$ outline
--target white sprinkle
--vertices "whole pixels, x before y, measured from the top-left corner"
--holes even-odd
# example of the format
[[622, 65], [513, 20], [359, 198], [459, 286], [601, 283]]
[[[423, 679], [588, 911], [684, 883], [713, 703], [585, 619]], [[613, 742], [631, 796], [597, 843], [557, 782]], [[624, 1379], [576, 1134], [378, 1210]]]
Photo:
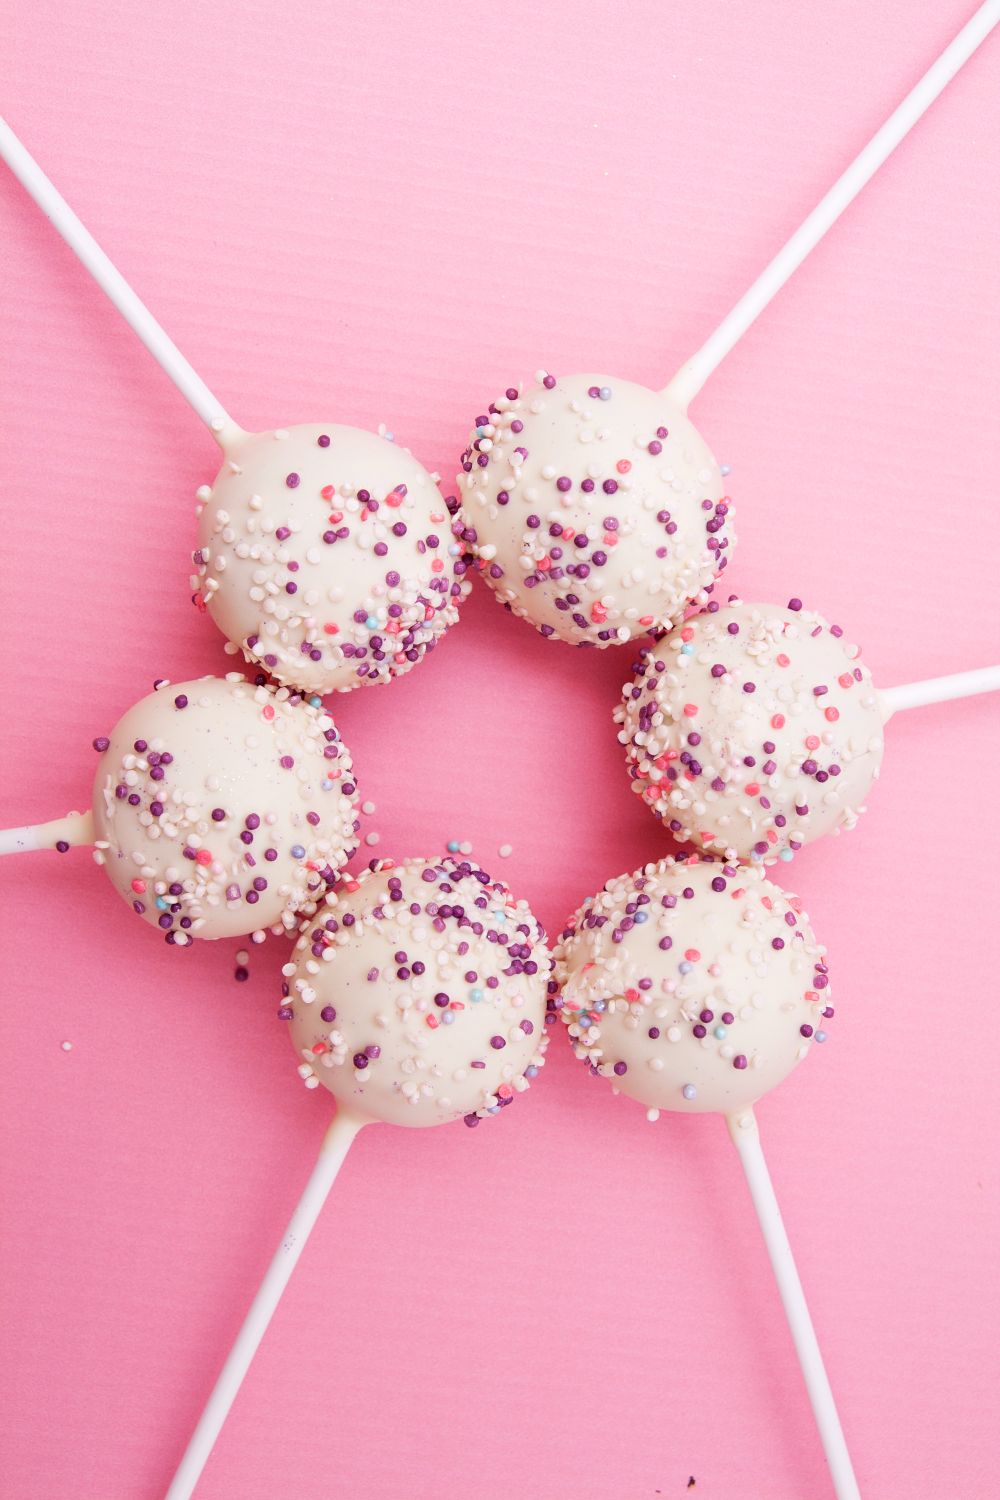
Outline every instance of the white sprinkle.
[[508, 857], [512, 854], [513, 850], [512, 846], [509, 844], [504, 844], [499, 847], [498, 852], [499, 856], [504, 858]]
[[376, 845], [380, 840], [380, 835], [376, 832], [371, 832], [365, 836], [365, 843], [370, 846]]
[[72, 1050], [72, 1043], [68, 1041], [64, 1041], [60, 1044], [63, 1051], [68, 1051]]
[[372, 815], [376, 810], [375, 803], [369, 800], [364, 802], [361, 809], [365, 814]]
[[460, 843], [458, 851], [466, 855], [472, 853], [473, 846], [470, 841]]
[[236, 963], [239, 965], [245, 965], [248, 961], [249, 957], [248, 950], [242, 949], [237, 951], [236, 956]]

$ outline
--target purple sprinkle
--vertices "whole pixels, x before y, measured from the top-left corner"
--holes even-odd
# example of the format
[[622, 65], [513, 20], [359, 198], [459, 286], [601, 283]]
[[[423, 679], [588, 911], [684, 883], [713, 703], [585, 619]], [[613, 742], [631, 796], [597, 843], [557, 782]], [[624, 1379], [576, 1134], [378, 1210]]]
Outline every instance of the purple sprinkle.
[[286, 479], [286, 486], [290, 488], [296, 488], [300, 482], [300, 476], [295, 472], [287, 474]]

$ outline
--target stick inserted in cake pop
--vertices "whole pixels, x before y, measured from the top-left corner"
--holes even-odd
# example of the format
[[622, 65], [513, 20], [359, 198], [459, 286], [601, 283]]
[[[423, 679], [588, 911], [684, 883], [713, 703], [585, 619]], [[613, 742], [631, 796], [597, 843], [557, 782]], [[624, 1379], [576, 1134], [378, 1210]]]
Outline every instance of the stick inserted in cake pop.
[[279, 683], [322, 694], [384, 683], [413, 669], [458, 619], [458, 605], [469, 592], [463, 544], [436, 481], [406, 449], [397, 449], [383, 425], [377, 434], [332, 423], [306, 424], [254, 434], [245, 432], [230, 417], [162, 329], [5, 122], [0, 119], [0, 155], [213, 434], [226, 459], [213, 484], [197, 490], [200, 526], [190, 582], [194, 604], [211, 616], [236, 652], [265, 667]]
[[164, 1500], [189, 1500], [251, 1363], [348, 1152], [359, 1130], [373, 1120], [340, 1102], [335, 1119], [326, 1132], [316, 1164], [202, 1414]]
[[538, 369], [534, 383], [515, 381], [477, 414], [455, 478], [462, 498], [462, 533], [497, 601], [548, 639], [604, 649], [678, 622], [691, 602], [704, 604], [732, 558], [737, 543], [734, 504], [726, 490], [727, 467], [721, 466], [687, 415], [687, 404], [713, 369], [1000, 17], [1000, 0], [985, 3], [710, 339], [661, 392], [596, 372], [559, 377]]
[[0, 118], [0, 156], [165, 372], [196, 413], [218, 440], [225, 429], [235, 425], [222, 405], [168, 336], [4, 120]]
[[665, 394], [684, 411], [715, 369], [940, 93], [1000, 20], [1000, 0], [986, 0], [860, 153], [697, 352], [684, 363], [665, 388]]
[[638, 653], [633, 680], [626, 684], [615, 714], [632, 789], [680, 842], [691, 840], [698, 850], [713, 849], [732, 859], [790, 860], [802, 846], [823, 834], [853, 830], [881, 768], [884, 727], [895, 711], [1000, 690], [1000, 665], [878, 691], [858, 646], [842, 630], [794, 597], [783, 607], [767, 603], [744, 603], [733, 594], [725, 606], [714, 603]]
[[462, 1120], [470, 1127], [510, 1105], [543, 1067], [552, 965], [543, 932], [524, 901], [515, 901], [506, 886], [470, 862], [447, 858], [437, 861], [384, 862], [328, 894], [310, 930], [298, 938], [293, 961], [286, 965], [279, 1019], [287, 1021], [306, 1089], [325, 1085], [338, 1099], [338, 1114], [325, 1139], [319, 1161], [220, 1376], [168, 1492], [166, 1500], [188, 1500], [354, 1136], [363, 1124], [377, 1121], [418, 1128]]
[[657, 1120], [661, 1110], [723, 1114], [744, 1167], [839, 1500], [858, 1500], [858, 1490], [837, 1412], [759, 1144], [753, 1106], [828, 1036], [825, 1027], [834, 1015], [826, 950], [816, 942], [799, 898], [770, 883], [759, 868], [725, 864], [709, 855], [706, 862], [676, 863], [671, 858], [611, 880], [570, 919], [554, 951], [561, 1009], [575, 1052], [594, 1076], [607, 1078], [618, 1091], [646, 1105], [648, 1119]]
[[757, 1123], [752, 1109], [742, 1113], [738, 1119], [728, 1115], [726, 1123], [740, 1159], [791, 1334], [829, 1468], [837, 1500], [860, 1500], [860, 1494], [836, 1405], [761, 1145]]

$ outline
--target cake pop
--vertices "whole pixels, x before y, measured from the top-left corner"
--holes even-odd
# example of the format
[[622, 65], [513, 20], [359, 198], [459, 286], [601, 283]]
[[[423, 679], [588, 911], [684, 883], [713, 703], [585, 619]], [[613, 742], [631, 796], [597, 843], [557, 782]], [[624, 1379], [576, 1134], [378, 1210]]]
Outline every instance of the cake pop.
[[616, 1091], [643, 1103], [652, 1122], [664, 1111], [723, 1113], [746, 1175], [809, 1394], [838, 1500], [859, 1500], [859, 1493], [830, 1386], [760, 1145], [753, 1105], [824, 1041], [834, 1013], [826, 949], [816, 942], [799, 899], [768, 881], [760, 869], [721, 864], [710, 857], [679, 864], [667, 859], [611, 881], [568, 922], [554, 951], [561, 1010], [576, 1052], [593, 1075], [610, 1079]]
[[162, 930], [168, 944], [186, 946], [195, 937], [213, 939], [252, 934], [263, 942], [266, 928], [294, 931], [299, 920], [314, 913], [330, 882], [355, 851], [357, 795], [351, 757], [331, 719], [320, 706], [261, 681], [255, 684], [236, 673], [177, 684], [161, 680], [152, 694], [132, 706], [110, 733], [93, 740], [99, 756], [91, 813], [0, 835], [0, 852], [94, 844], [94, 861], [102, 865], [119, 894], [145, 922]]
[[606, 647], [678, 619], [692, 600], [704, 601], [736, 547], [732, 501], [724, 494], [723, 471], [686, 415], [666, 397], [629, 382], [590, 375], [558, 379], [541, 370], [532, 388], [511, 387], [478, 417], [457, 478], [462, 494], [463, 538], [484, 565], [482, 573], [498, 599], [548, 637]]
[[409, 1125], [437, 1124], [463, 1116], [468, 1125], [512, 1102], [540, 1066], [547, 982], [551, 965], [540, 928], [523, 901], [515, 904], [505, 886], [469, 864], [448, 859], [439, 863], [412, 861], [362, 877], [341, 894], [328, 892], [311, 930], [298, 938], [295, 961], [285, 966], [285, 999], [280, 1011], [303, 1060], [299, 1070], [309, 1088], [322, 1083], [340, 1100], [390, 1123]]
[[648, 1106], [653, 1119], [660, 1108], [734, 1115], [779, 1083], [826, 1035], [832, 991], [824, 949], [815, 940], [799, 898], [781, 891], [758, 869], [714, 862], [685, 864], [664, 861], [632, 876], [609, 881], [604, 891], [583, 906], [566, 928], [556, 954], [562, 1013], [577, 1055], [624, 1093]]
[[768, 604], [745, 604], [733, 594], [724, 608], [713, 603], [652, 646], [639, 649], [634, 680], [623, 688], [623, 703], [615, 710], [634, 788], [680, 842], [693, 841], [696, 848], [722, 850], [727, 858], [773, 863], [775, 857], [788, 861], [810, 839], [854, 828], [881, 766], [884, 727], [895, 708], [905, 706], [920, 687], [922, 703], [1000, 688], [1000, 667], [877, 693], [859, 647], [845, 638], [842, 628], [792, 598], [784, 609]]
[[212, 486], [199, 489], [199, 547], [193, 552], [195, 601], [210, 614], [227, 638], [280, 682], [320, 694], [384, 682], [407, 671], [428, 654], [458, 617], [458, 604], [469, 591], [463, 545], [454, 540], [448, 506], [419, 462], [381, 436], [343, 426], [315, 424], [251, 435], [227, 427], [218, 436], [227, 460]]
[[165, 1498], [188, 1500], [353, 1138], [363, 1125], [378, 1121], [407, 1126], [431, 1126], [462, 1118], [471, 1127], [510, 1104], [544, 1065], [546, 1020], [556, 1020], [548, 1005], [556, 987], [542, 929], [523, 900], [514, 901], [508, 889], [470, 861], [442, 860], [377, 861], [358, 878], [345, 877], [297, 943], [295, 960], [286, 966], [279, 1018], [287, 1021], [307, 1089], [323, 1084], [337, 1097], [337, 1116], [327, 1132], [317, 1164], [205, 1408]]
[[453, 539], [448, 507], [431, 475], [381, 426], [377, 434], [334, 424], [309, 424], [250, 434], [237, 425], [154, 319], [10, 129], [0, 119], [0, 154], [215, 437], [225, 460], [213, 484], [198, 489], [199, 543], [193, 554], [193, 602], [212, 617], [227, 638], [227, 649], [265, 667], [280, 684], [320, 694], [388, 682], [423, 659], [458, 617], [458, 605], [469, 591], [463, 545]]
[[996, 4], [988, 0], [936, 61], [707, 340], [660, 393], [605, 374], [560, 377], [538, 369], [534, 385], [513, 384], [476, 416], [455, 482], [460, 486], [462, 535], [497, 600], [548, 638], [601, 648], [622, 644], [645, 631], [671, 628], [691, 603], [704, 604], [735, 550], [734, 505], [723, 489], [728, 467], [718, 463], [686, 414], [690, 402], [716, 367], [997, 22]]

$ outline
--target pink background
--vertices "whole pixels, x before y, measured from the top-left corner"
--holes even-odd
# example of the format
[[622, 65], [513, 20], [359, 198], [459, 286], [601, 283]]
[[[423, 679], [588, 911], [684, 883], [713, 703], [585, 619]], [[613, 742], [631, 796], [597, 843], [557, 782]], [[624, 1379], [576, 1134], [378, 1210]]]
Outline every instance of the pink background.
[[[660, 386], [708, 332], [969, 15], [972, 0], [582, 4], [170, 4], [21, 0], [0, 35], [0, 108], [222, 401], [248, 428], [323, 418], [391, 429], [449, 479], [471, 418], [504, 384], [537, 368], [601, 370]], [[722, 1500], [826, 1500], [830, 1485], [739, 1168], [718, 1119], [662, 1116], [658, 1124], [580, 1073], [559, 1031], [538, 1086], [485, 1129], [365, 1130], [346, 1165], [202, 1480], [203, 1500], [434, 1500], [683, 1496]], [[252, 950], [248, 984], [233, 982], [235, 942], [173, 951], [129, 915], [84, 851], [4, 862], [3, 1500], [151, 1500], [161, 1496], [313, 1161], [332, 1101], [302, 1089], [275, 1003], [281, 944]], [[855, 835], [809, 847], [780, 878], [801, 894], [833, 961], [837, 1012], [828, 1046], [759, 1107], [764, 1141], [866, 1498], [985, 1497], [996, 1481], [997, 1284], [986, 1261], [998, 1219], [993, 1120], [997, 795], [988, 775], [1000, 704], [976, 699], [902, 715], [889, 726], [883, 778]], [[1000, 35], [984, 46], [710, 382], [692, 413], [731, 475], [742, 539], [730, 577], [743, 596], [783, 602], [794, 592], [843, 624], [883, 685], [996, 660], [997, 295]], [[87, 804], [95, 736], [162, 674], [177, 680], [233, 665], [187, 598], [195, 487], [215, 471], [212, 441], [12, 179], [2, 170], [6, 690], [2, 822], [31, 823]], [[392, 687], [333, 700], [386, 853], [427, 853], [466, 837], [555, 928], [584, 895], [663, 848], [660, 829], [629, 793], [609, 716], [633, 655], [547, 646], [476, 590], [458, 629], [425, 666]]]

